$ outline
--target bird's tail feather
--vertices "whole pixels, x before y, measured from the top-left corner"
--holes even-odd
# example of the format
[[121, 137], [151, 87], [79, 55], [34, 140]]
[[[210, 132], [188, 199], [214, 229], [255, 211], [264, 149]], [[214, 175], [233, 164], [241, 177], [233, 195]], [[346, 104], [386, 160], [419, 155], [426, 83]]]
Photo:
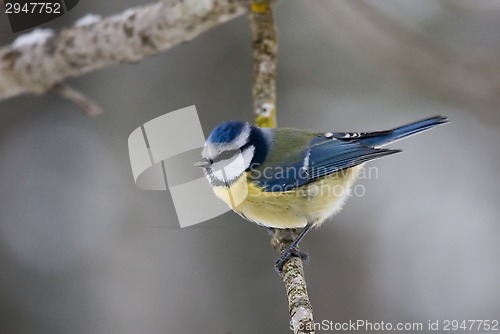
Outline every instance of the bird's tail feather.
[[412, 135], [432, 128], [438, 125], [443, 124], [448, 122], [448, 118], [440, 116], [436, 116], [430, 118], [418, 121], [387, 131], [383, 131], [379, 135], [360, 140], [360, 143], [370, 146], [383, 146], [394, 142]]

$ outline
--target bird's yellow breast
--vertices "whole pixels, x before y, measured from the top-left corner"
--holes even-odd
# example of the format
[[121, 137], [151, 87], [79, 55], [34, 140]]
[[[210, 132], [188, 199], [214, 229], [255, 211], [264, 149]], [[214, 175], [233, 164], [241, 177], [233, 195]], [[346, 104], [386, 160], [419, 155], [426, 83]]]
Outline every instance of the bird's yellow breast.
[[309, 222], [313, 222], [317, 225], [322, 224], [326, 219], [340, 210], [348, 195], [350, 189], [356, 178], [361, 165], [352, 168], [337, 172], [292, 190], [283, 192], [267, 192], [261, 187], [252, 182], [245, 173], [232, 183], [230, 187], [219, 186], [213, 188], [215, 195], [221, 199], [233, 210], [247, 219], [262, 225], [275, 228], [296, 228], [303, 227]]

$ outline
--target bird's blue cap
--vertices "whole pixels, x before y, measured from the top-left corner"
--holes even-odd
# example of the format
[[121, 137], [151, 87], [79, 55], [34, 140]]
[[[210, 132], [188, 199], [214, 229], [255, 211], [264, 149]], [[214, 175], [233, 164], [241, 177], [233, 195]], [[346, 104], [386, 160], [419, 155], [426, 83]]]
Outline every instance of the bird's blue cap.
[[213, 130], [207, 140], [214, 143], [229, 143], [236, 139], [243, 129], [246, 123], [241, 121], [229, 121], [223, 123], [219, 125]]

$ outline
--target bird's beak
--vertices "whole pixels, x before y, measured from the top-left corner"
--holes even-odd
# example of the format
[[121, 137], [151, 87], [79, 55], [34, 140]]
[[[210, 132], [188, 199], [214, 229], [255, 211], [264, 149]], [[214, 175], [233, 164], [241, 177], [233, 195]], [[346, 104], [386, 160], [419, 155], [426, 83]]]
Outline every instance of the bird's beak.
[[198, 161], [194, 163], [194, 166], [202, 168], [208, 168], [212, 164], [210, 160], [205, 158], [203, 158]]

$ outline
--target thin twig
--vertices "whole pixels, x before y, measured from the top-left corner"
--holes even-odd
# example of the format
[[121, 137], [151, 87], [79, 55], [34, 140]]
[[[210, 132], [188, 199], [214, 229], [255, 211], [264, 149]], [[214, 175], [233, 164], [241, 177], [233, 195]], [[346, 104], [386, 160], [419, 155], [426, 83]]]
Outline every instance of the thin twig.
[[487, 12], [496, 11], [500, 10], [500, 2], [497, 0], [478, 0], [474, 1], [466, 0], [442, 0], [441, 3], [447, 9], [451, 9], [457, 11], [468, 13], [472, 12], [475, 13]]
[[352, 48], [356, 48], [356, 54], [380, 65], [389, 71], [395, 72], [433, 93], [439, 92], [441, 97], [447, 97], [453, 100], [469, 104], [482, 111], [481, 117], [499, 120], [495, 112], [500, 101], [500, 72], [496, 66], [489, 66], [480, 62], [466, 61], [452, 54], [441, 46], [435, 44], [401, 25], [382, 13], [367, 1], [336, 0], [328, 3], [326, 14], [323, 9], [320, 14], [328, 15], [328, 23], [334, 27], [328, 30], [340, 41]]
[[192, 40], [202, 33], [245, 12], [245, 9], [238, 0], [216, 0], [196, 1], [168, 0], [126, 10], [122, 13], [82, 25], [78, 24], [55, 33], [50, 30], [40, 30], [33, 32], [31, 36], [20, 37], [10, 45], [0, 48], [0, 100], [27, 93], [45, 94], [59, 83], [70, 77], [77, 76], [113, 65], [123, 63], [134, 63], [146, 57], [158, 54], [181, 43]]
[[71, 102], [75, 104], [82, 109], [83, 113], [88, 117], [92, 118], [102, 114], [102, 110], [100, 106], [95, 102], [86, 96], [81, 92], [70, 86], [66, 84], [57, 84], [52, 91], [52, 92]]
[[[276, 127], [276, 65], [278, 45], [278, 39], [270, 0], [255, 1], [251, 1], [251, 9], [248, 14], [252, 33], [253, 45], [253, 68], [254, 72], [253, 93], [255, 120], [257, 125], [263, 127]], [[308, 296], [302, 261], [299, 257], [291, 257], [284, 265], [282, 269], [282, 277], [287, 293], [289, 308], [289, 312], [295, 333], [314, 333], [313, 309]], [[298, 235], [298, 231], [294, 229], [282, 230], [276, 229], [271, 240], [272, 246], [280, 253], [286, 249]]]

